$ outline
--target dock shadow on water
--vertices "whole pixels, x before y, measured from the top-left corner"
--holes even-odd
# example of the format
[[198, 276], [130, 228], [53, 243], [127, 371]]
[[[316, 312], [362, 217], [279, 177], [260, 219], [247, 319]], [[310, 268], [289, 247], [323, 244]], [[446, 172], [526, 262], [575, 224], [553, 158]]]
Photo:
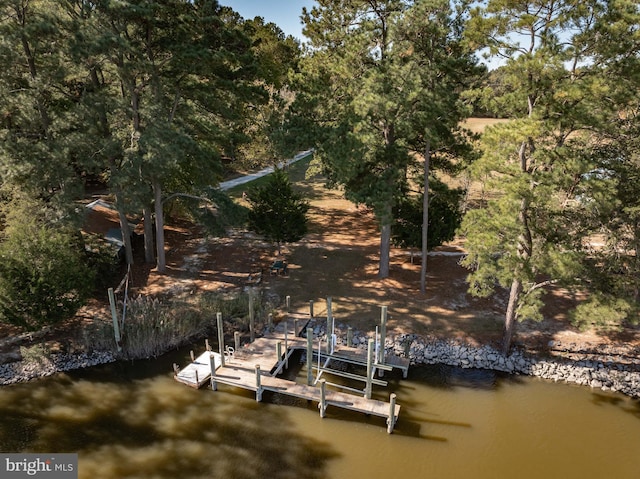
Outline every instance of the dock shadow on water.
[[79, 477], [96, 479], [131, 478], [252, 478], [277, 477], [281, 470], [283, 477], [325, 478], [326, 462], [339, 455], [329, 444], [300, 434], [288, 420], [284, 408], [256, 403], [253, 395], [230, 388], [232, 394], [192, 389], [175, 382], [170, 373], [171, 358], [161, 360], [109, 365], [0, 389], [0, 452], [77, 452], [79, 456]]

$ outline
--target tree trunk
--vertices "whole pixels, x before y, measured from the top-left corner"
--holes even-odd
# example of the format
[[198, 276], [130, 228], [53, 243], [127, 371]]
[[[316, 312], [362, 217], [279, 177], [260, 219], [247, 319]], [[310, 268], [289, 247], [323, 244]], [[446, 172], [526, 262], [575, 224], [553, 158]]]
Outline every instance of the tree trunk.
[[[519, 275], [532, 256], [533, 244], [532, 234], [529, 224], [528, 212], [529, 202], [528, 197], [523, 197], [519, 208], [518, 219], [521, 225], [521, 233], [517, 241], [517, 254], [520, 264], [515, 268], [509, 297], [509, 301], [505, 316], [505, 323], [502, 347], [503, 352], [505, 355], [509, 352], [514, 331], [516, 327], [518, 301], [523, 290], [523, 285]], [[522, 171], [527, 172], [527, 156], [526, 154], [527, 142], [522, 142], [519, 152], [519, 157]]]
[[383, 224], [381, 225], [380, 248], [380, 253], [379, 268], [378, 277], [382, 279], [389, 277], [390, 251], [391, 228], [391, 224], [388, 220]]
[[163, 215], [162, 192], [161, 186], [159, 180], [154, 179], [153, 184], [155, 215], [157, 259], [157, 272], [162, 274], [166, 272], [166, 261], [164, 247], [164, 222]]
[[[125, 248], [125, 256], [127, 264], [129, 265], [134, 263], [131, 240], [131, 231], [125, 212], [124, 204], [125, 204], [122, 192], [120, 188], [116, 187], [114, 192], [115, 196], [115, 203], [119, 218], [123, 244]], [[112, 178], [114, 177], [117, 167], [115, 159], [109, 158], [110, 173]]]
[[143, 207], [144, 225], [144, 238], [145, 260], [146, 263], [153, 263], [155, 260], [154, 246], [153, 221], [153, 211], [151, 205], [146, 205], [148, 206]]
[[520, 280], [514, 279], [511, 286], [508, 305], [505, 317], [505, 322], [502, 346], [502, 350], [503, 354], [507, 355], [511, 347], [512, 338], [516, 328], [516, 312], [518, 299], [522, 289], [522, 284]]
[[426, 143], [424, 157], [424, 188], [423, 211], [422, 238], [422, 259], [420, 277], [420, 290], [423, 295], [426, 291], [427, 254], [428, 250], [428, 231], [429, 209], [429, 184], [430, 162], [430, 142], [427, 138]]
[[125, 254], [126, 262], [129, 266], [134, 263], [133, 256], [131, 240], [131, 230], [123, 208], [123, 203], [121, 199], [119, 194], [116, 194], [116, 206], [118, 213], [123, 243], [125, 248]]
[[636, 281], [633, 282], [633, 297], [636, 305], [640, 305], [640, 281], [638, 281], [638, 275], [640, 272], [640, 225], [637, 219], [634, 226], [634, 247], [633, 249], [635, 253], [633, 263], [634, 261], [634, 265], [631, 269], [632, 278], [636, 278]]

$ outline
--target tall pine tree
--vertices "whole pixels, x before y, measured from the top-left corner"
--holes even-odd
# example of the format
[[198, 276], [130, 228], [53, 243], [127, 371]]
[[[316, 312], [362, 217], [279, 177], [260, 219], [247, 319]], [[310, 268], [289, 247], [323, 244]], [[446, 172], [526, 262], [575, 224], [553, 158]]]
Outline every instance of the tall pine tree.
[[[406, 190], [410, 167], [416, 160], [415, 152], [430, 155], [432, 151], [442, 152], [437, 158], [448, 159], [447, 151], [461, 139], [456, 133], [464, 110], [458, 96], [473, 63], [461, 40], [462, 14], [452, 10], [449, 1], [427, 0], [411, 2], [395, 0], [357, 1], [322, 0], [309, 11], [304, 10], [305, 33], [310, 40], [310, 48], [302, 62], [297, 89], [295, 112], [305, 119], [304, 129], [309, 132], [319, 158], [331, 183], [343, 185], [348, 199], [371, 207], [377, 217], [381, 233], [380, 242], [379, 277], [389, 276], [390, 245], [394, 206]], [[297, 135], [301, 132], [293, 123], [290, 130]]]
[[585, 286], [585, 242], [589, 242], [593, 229], [580, 222], [589, 199], [579, 193], [600, 182], [600, 159], [596, 154], [602, 141], [601, 133], [618, 112], [618, 105], [610, 101], [611, 85], [606, 79], [609, 55], [599, 56], [600, 43], [612, 41], [598, 33], [608, 23], [609, 9], [616, 10], [621, 3], [593, 0], [588, 2], [491, 0], [484, 6], [476, 9], [468, 33], [471, 41], [506, 59], [502, 72], [503, 89], [486, 94], [489, 111], [502, 111], [513, 121], [490, 128], [483, 136], [483, 155], [474, 168], [480, 177], [489, 178], [487, 186], [494, 194], [486, 208], [472, 211], [466, 215], [462, 229], [467, 238], [468, 255], [464, 263], [474, 270], [470, 276], [470, 290], [474, 295], [491, 295], [498, 284], [509, 290], [502, 350], [509, 351], [517, 320], [542, 318], [540, 310], [546, 285]]

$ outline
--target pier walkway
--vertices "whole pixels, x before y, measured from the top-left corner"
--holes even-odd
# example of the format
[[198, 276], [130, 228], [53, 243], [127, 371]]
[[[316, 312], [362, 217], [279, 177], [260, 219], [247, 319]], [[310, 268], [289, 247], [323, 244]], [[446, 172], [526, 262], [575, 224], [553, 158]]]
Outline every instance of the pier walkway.
[[[371, 384], [386, 385], [384, 381], [374, 379], [375, 372], [400, 368], [406, 377], [409, 361], [389, 354], [383, 364], [372, 363], [372, 353], [361, 349], [343, 346], [337, 347], [329, 354], [312, 350], [311, 330], [304, 339], [299, 335], [305, 330], [310, 317], [290, 315], [289, 320], [279, 323], [273, 331], [237, 350], [221, 347], [223, 353], [206, 351], [196, 358], [192, 355], [192, 362], [180, 371], [174, 364], [175, 380], [197, 389], [209, 383], [214, 391], [219, 383], [256, 392], [256, 401], [261, 401], [263, 392], [268, 391], [317, 402], [321, 417], [325, 417], [327, 406], [333, 406], [387, 419], [387, 431], [391, 433], [399, 416], [400, 406], [396, 404], [395, 394], [391, 394], [389, 402], [371, 399]], [[287, 366], [291, 355], [296, 350], [307, 350], [307, 368], [316, 370], [317, 376], [312, 379], [312, 372], [308, 372], [308, 385], [277, 377]], [[361, 381], [367, 384], [364, 391], [326, 382], [321, 376], [326, 373]], [[331, 361], [367, 366], [368, 377], [329, 368]], [[330, 390], [326, 386], [335, 386], [349, 392]], [[309, 368], [315, 355], [316, 365]], [[219, 318], [218, 325], [220, 330], [222, 322]]]

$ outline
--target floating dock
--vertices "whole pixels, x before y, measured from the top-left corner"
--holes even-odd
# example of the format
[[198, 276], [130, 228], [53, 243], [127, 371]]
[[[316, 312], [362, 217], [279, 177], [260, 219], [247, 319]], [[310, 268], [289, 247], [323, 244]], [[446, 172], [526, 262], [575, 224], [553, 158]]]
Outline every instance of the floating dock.
[[[384, 386], [387, 382], [373, 378], [378, 373], [396, 368], [402, 370], [405, 377], [409, 366], [409, 360], [392, 355], [374, 355], [372, 338], [369, 342], [367, 350], [346, 346], [337, 346], [329, 334], [330, 345], [323, 347], [319, 342], [317, 350], [313, 349], [313, 335], [311, 329], [306, 327], [310, 317], [297, 317], [289, 316], [289, 320], [281, 322], [273, 331], [240, 348], [224, 347], [221, 315], [218, 315], [218, 325], [220, 352], [210, 351], [207, 342], [207, 350], [196, 358], [192, 352], [192, 362], [183, 369], [174, 366], [176, 380], [191, 387], [200, 388], [209, 383], [214, 391], [219, 383], [256, 392], [256, 401], [261, 401], [263, 392], [267, 391], [317, 402], [321, 417], [325, 417], [327, 407], [332, 406], [386, 418], [387, 430], [391, 434], [399, 415], [400, 406], [396, 404], [396, 394], [391, 394], [388, 402], [370, 398], [373, 384]], [[287, 367], [291, 355], [296, 350], [307, 350], [307, 385], [276, 377]], [[366, 383], [362, 390], [328, 382], [323, 378], [323, 374], [331, 374]], [[367, 367], [367, 376], [330, 368], [334, 361]], [[333, 386], [343, 391], [328, 389], [327, 386]], [[307, 333], [305, 339], [299, 335], [303, 332]]]

